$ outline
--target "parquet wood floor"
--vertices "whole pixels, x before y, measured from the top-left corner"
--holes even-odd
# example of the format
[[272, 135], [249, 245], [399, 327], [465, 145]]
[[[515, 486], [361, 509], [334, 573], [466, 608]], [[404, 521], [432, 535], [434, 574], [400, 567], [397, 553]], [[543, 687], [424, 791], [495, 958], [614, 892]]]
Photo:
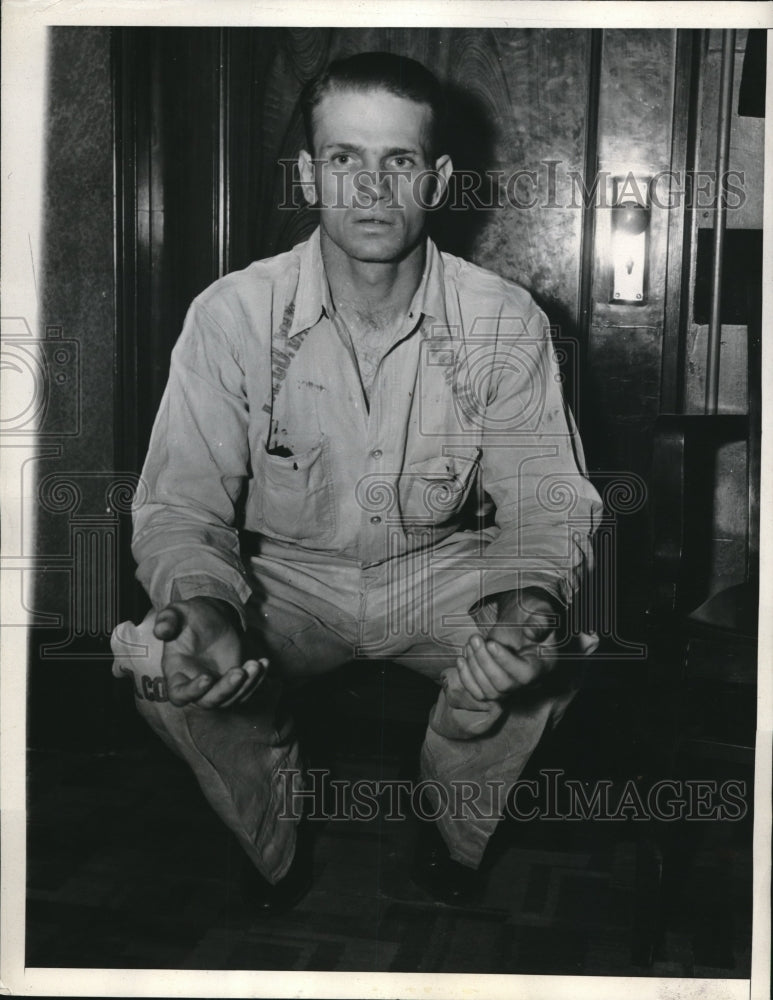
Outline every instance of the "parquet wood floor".
[[[188, 770], [139, 724], [126, 745], [113, 753], [33, 749], [29, 756], [29, 821], [26, 962], [28, 966], [121, 968], [254, 969], [743, 977], [749, 975], [751, 854], [749, 831], [732, 831], [734, 840], [707, 838], [695, 860], [654, 966], [649, 970], [631, 965], [636, 846], [630, 828], [608, 823], [531, 823], [503, 826], [494, 842], [486, 892], [480, 905], [459, 910], [433, 902], [408, 878], [415, 831], [411, 822], [332, 820], [317, 829], [313, 889], [290, 914], [260, 918], [241, 901], [237, 883], [239, 858], [228, 834], [205, 805]], [[336, 776], [382, 778], [403, 775], [409, 742], [371, 723], [360, 731], [351, 727], [333, 753]], [[725, 879], [721, 907], [715, 903], [717, 879]]]

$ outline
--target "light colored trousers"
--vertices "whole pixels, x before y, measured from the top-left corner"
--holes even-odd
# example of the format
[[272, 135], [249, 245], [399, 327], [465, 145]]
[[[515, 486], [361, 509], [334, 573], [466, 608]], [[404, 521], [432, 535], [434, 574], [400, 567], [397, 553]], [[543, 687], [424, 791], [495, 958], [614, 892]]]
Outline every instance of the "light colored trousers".
[[504, 702], [481, 703], [479, 712], [452, 708], [447, 700], [445, 672], [454, 666], [455, 658], [472, 634], [485, 634], [495, 621], [494, 608], [480, 599], [480, 570], [454, 568], [460, 558], [479, 551], [480, 539], [462, 532], [433, 547], [431, 573], [422, 553], [368, 569], [326, 557], [317, 561], [288, 561], [285, 550], [266, 544], [250, 562], [257, 590], [247, 607], [248, 626], [258, 630], [270, 661], [269, 675], [245, 706], [210, 710], [174, 707], [166, 700], [161, 663], [163, 644], [152, 635], [154, 611], [138, 627], [127, 621], [116, 628], [112, 638], [115, 676], [133, 675], [137, 709], [163, 740], [191, 766], [208, 801], [237, 837], [256, 868], [272, 883], [284, 876], [294, 855], [298, 807], [290, 801], [294, 788], [284, 771], [302, 769], [290, 719], [277, 720], [276, 707], [282, 687], [333, 670], [354, 658], [390, 660], [410, 667], [441, 685], [438, 699], [431, 712], [420, 758], [420, 778], [448, 788], [450, 804], [463, 784], [476, 789], [475, 810], [443, 810], [437, 821], [453, 859], [476, 868], [499, 819], [501, 792], [517, 780], [547, 726], [558, 720], [578, 687], [573, 677], [557, 687], [519, 691]]

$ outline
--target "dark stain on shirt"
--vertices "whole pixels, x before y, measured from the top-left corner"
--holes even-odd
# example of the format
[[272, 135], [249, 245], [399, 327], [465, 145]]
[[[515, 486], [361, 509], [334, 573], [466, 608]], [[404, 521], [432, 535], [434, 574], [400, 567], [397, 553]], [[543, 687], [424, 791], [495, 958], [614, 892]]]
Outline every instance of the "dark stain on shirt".
[[293, 320], [295, 309], [295, 301], [291, 300], [285, 309], [279, 328], [272, 337], [271, 369], [272, 373], [272, 395], [271, 402], [263, 405], [264, 412], [271, 414], [273, 410], [273, 403], [286, 376], [290, 363], [300, 348], [309, 330], [302, 331], [289, 342], [288, 333]]

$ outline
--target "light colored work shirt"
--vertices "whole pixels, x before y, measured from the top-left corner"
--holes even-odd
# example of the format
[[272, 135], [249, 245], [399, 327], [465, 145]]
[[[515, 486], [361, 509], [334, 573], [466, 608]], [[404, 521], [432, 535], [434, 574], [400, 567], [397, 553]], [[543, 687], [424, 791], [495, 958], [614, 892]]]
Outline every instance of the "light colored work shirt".
[[140, 580], [157, 608], [176, 596], [182, 599], [204, 594], [225, 599], [241, 610], [251, 590], [249, 563], [241, 558], [239, 529], [271, 540], [272, 550], [295, 562], [346, 561], [363, 569], [406, 558], [460, 530], [479, 528], [488, 509], [495, 523], [480, 534], [484, 595], [538, 585], [567, 605], [591, 556], [590, 540], [601, 511], [598, 496], [585, 476], [581, 443], [563, 400], [546, 318], [526, 291], [494, 274], [439, 250], [427, 239], [424, 272], [402, 327], [380, 362], [367, 402], [350, 342], [335, 317], [316, 231], [306, 243], [218, 280], [194, 300], [172, 355], [169, 381], [157, 416], [135, 506], [134, 552]]

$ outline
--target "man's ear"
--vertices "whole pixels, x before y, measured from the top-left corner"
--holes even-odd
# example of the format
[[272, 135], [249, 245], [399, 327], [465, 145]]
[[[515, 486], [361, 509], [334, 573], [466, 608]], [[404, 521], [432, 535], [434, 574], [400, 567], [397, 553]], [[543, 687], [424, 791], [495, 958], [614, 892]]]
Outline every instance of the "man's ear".
[[317, 196], [315, 180], [315, 168], [312, 156], [305, 150], [301, 150], [299, 154], [298, 165], [302, 189], [304, 197], [307, 203], [312, 206], [316, 205], [317, 201]]
[[432, 204], [433, 207], [438, 204], [446, 192], [450, 178], [453, 172], [453, 164], [449, 155], [444, 155], [435, 160], [435, 169], [437, 176], [437, 183], [433, 193]]

